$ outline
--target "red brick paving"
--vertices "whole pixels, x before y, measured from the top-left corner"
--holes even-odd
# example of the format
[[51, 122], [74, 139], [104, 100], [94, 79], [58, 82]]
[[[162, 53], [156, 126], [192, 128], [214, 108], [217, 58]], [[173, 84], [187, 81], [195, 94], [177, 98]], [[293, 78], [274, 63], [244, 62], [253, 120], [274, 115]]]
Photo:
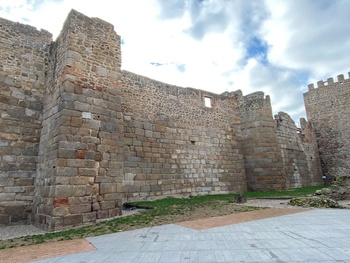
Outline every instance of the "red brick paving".
[[197, 220], [178, 223], [178, 225], [199, 230], [206, 229], [240, 223], [252, 221], [261, 219], [281, 216], [300, 212], [307, 211], [307, 209], [295, 209], [273, 208], [268, 208], [270, 209], [265, 209], [239, 213], [216, 217], [206, 218]]
[[86, 240], [84, 239], [77, 239], [75, 240], [52, 242], [37, 245], [33, 245], [21, 247], [0, 250], [0, 263], [20, 263], [50, 258], [83, 252], [95, 250], [95, 247]]

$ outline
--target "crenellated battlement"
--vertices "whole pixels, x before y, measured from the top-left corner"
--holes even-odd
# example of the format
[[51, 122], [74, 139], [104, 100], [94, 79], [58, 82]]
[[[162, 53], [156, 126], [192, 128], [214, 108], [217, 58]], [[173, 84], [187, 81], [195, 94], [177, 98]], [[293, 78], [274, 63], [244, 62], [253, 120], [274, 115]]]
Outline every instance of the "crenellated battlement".
[[348, 106], [350, 101], [350, 71], [346, 80], [343, 75], [338, 75], [336, 83], [333, 78], [328, 78], [327, 81], [318, 81], [316, 90], [313, 84], [308, 85], [308, 92], [304, 93], [304, 100], [307, 118], [314, 128], [316, 141], [318, 145], [323, 172], [328, 180], [336, 176], [349, 176], [350, 166], [348, 159], [350, 152], [350, 141], [348, 136], [350, 128], [349, 118], [350, 110]]
[[[350, 72], [348, 72], [349, 79], [345, 79], [343, 74], [338, 75], [337, 78], [338, 81], [336, 82], [333, 81], [335, 80], [331, 77], [329, 78], [325, 81], [321, 80], [317, 82], [317, 88], [319, 88], [327, 86], [339, 85], [344, 83], [345, 82], [350, 81]], [[308, 85], [308, 91], [314, 90], [315, 88], [313, 83]]]

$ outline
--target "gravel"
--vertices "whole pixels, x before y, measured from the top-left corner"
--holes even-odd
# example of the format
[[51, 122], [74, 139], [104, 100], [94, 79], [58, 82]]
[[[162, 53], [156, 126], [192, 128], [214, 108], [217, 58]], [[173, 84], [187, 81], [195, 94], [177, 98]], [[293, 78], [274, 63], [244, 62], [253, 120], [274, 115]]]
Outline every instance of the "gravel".
[[289, 208], [293, 209], [296, 208], [300, 209], [300, 207], [297, 207], [289, 205], [289, 203], [290, 199], [276, 199], [272, 198], [274, 199], [248, 199], [246, 203], [242, 204], [245, 205], [258, 207], [262, 207], [281, 208]]
[[0, 240], [4, 240], [16, 238], [26, 236], [32, 235], [48, 233], [46, 231], [39, 229], [32, 225], [15, 225], [13, 226], [0, 226]]

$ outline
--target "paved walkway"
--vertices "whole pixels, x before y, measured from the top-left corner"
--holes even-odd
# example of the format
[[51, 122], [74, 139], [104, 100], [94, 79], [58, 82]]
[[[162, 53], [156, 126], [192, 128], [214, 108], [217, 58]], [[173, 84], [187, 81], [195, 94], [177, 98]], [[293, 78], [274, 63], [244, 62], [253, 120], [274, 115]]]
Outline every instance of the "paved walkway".
[[231, 219], [236, 215], [227, 221], [230, 225], [225, 225], [222, 220], [217, 220], [221, 226], [214, 226], [212, 218], [210, 223], [185, 222], [180, 225], [172, 224], [88, 238], [87, 241], [91, 243], [90, 251], [37, 261], [36, 262], [128, 262], [199, 262], [326, 262], [350, 262], [350, 210], [332, 209], [315, 209], [306, 211], [295, 211], [291, 214], [281, 216], [275, 211], [273, 217], [241, 223]]

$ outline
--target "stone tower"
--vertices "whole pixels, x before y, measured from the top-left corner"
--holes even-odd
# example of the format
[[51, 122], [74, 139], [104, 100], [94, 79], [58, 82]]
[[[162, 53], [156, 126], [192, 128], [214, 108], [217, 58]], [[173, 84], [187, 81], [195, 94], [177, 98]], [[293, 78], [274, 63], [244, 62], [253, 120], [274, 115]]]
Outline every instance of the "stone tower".
[[286, 181], [282, 165], [282, 158], [277, 136], [276, 124], [272, 116], [272, 109], [269, 95], [265, 97], [264, 92], [256, 92], [243, 97], [242, 103], [240, 107], [241, 115], [241, 126], [243, 143], [242, 145], [248, 189], [252, 190], [283, 189], [286, 187]]
[[321, 80], [317, 82], [317, 88], [314, 88], [314, 84], [308, 85], [308, 91], [304, 95], [304, 102], [308, 119], [313, 125], [320, 155], [324, 175], [330, 179], [336, 176], [350, 176], [350, 118], [350, 79], [345, 79], [343, 75], [339, 75], [336, 83], [331, 77], [325, 82]]
[[73, 10], [69, 14], [62, 31], [55, 43], [52, 44], [49, 55], [50, 67], [46, 81], [44, 107], [42, 115], [42, 128], [40, 138], [38, 173], [35, 186], [36, 190], [34, 203], [33, 214], [35, 223], [42, 228], [53, 230], [68, 228], [77, 225], [95, 222], [96, 218], [104, 218], [119, 215], [122, 203], [121, 190], [121, 184], [123, 168], [123, 133], [120, 88], [119, 90], [121, 57], [120, 48], [120, 38], [116, 34], [112, 25], [96, 18], [89, 18]]

